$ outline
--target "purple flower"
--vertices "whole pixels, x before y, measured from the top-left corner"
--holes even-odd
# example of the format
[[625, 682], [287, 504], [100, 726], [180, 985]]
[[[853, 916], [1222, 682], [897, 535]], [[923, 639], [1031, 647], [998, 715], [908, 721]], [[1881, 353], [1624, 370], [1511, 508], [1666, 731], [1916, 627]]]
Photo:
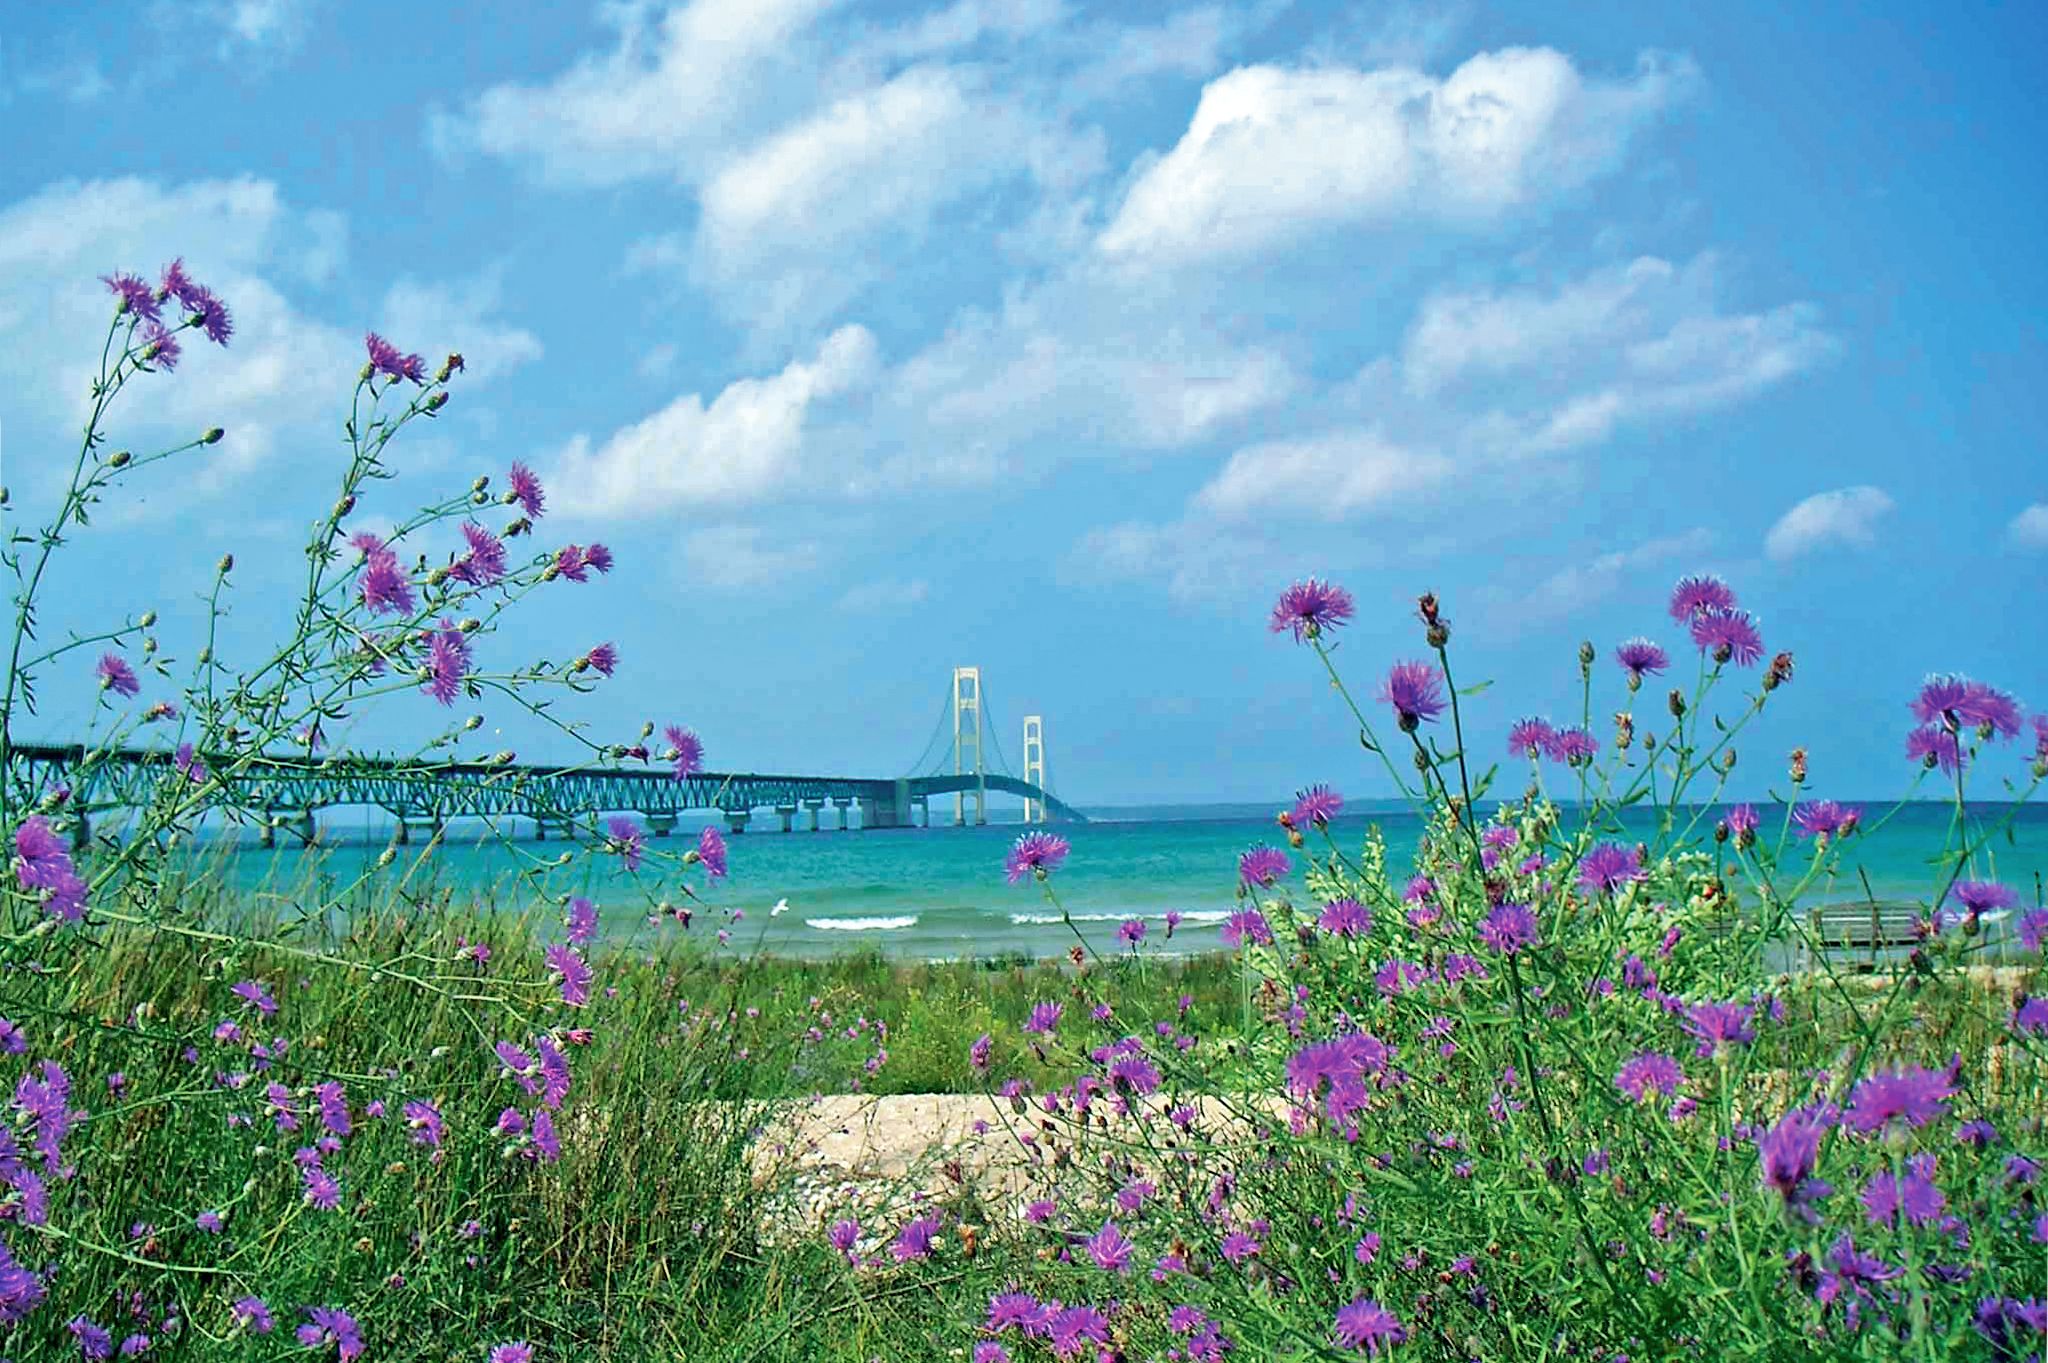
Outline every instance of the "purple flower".
[[2042, 950], [2044, 940], [2048, 940], [2048, 909], [2036, 909], [2021, 915], [2018, 926], [2018, 935], [2025, 950], [2038, 952]]
[[236, 1300], [231, 1306], [231, 1313], [238, 1327], [254, 1334], [269, 1334], [275, 1326], [268, 1305], [257, 1297], [250, 1295]]
[[1156, 1067], [1141, 1054], [1125, 1054], [1119, 1056], [1109, 1064], [1108, 1073], [1111, 1085], [1120, 1092], [1134, 1093], [1140, 1096], [1148, 1096], [1159, 1088], [1161, 1077]]
[[637, 872], [643, 857], [645, 842], [645, 833], [632, 818], [622, 815], [614, 815], [607, 819], [606, 825], [611, 849], [620, 855], [628, 872]]
[[670, 746], [674, 778], [680, 781], [701, 772], [704, 753], [703, 743], [693, 731], [672, 724], [666, 727], [664, 734]]
[[1350, 593], [1335, 585], [1311, 578], [1290, 586], [1282, 593], [1271, 614], [1270, 628], [1273, 633], [1291, 632], [1298, 643], [1319, 637], [1324, 630], [1341, 625], [1353, 616], [1354, 606]]
[[586, 656], [586, 660], [591, 668], [608, 678], [614, 675], [618, 658], [616, 647], [608, 641], [593, 647]]
[[1526, 906], [1510, 903], [1504, 903], [1494, 907], [1478, 928], [1478, 935], [1485, 944], [1497, 953], [1510, 956], [1535, 943], [1538, 935], [1538, 924], [1535, 914]]
[[339, 1182], [317, 1163], [305, 1167], [301, 1175], [304, 1187], [303, 1196], [305, 1203], [316, 1210], [331, 1211], [339, 1206], [341, 1190]]
[[531, 1155], [541, 1163], [552, 1163], [560, 1159], [561, 1149], [558, 1133], [551, 1112], [544, 1108], [534, 1114], [531, 1130]]
[[545, 948], [544, 957], [547, 968], [556, 975], [561, 997], [565, 1004], [578, 1007], [588, 1004], [594, 971], [574, 947], [564, 944], [555, 944]]
[[977, 1072], [984, 1072], [989, 1068], [992, 1045], [992, 1036], [983, 1032], [971, 1045], [969, 1049], [970, 1066]]
[[2022, 707], [2011, 695], [1991, 686], [1958, 674], [1930, 676], [1910, 705], [1911, 712], [1922, 722], [1986, 730], [2000, 740], [2016, 737], [2023, 725]]
[[1055, 1311], [1046, 1323], [1046, 1332], [1053, 1352], [1060, 1358], [1069, 1358], [1081, 1352], [1087, 1343], [1106, 1345], [1109, 1339], [1107, 1318], [1093, 1306], [1078, 1305]]
[[76, 921], [83, 915], [86, 884], [77, 874], [66, 845], [42, 815], [30, 815], [17, 827], [14, 837], [16, 855], [13, 868], [17, 882], [23, 889], [42, 893], [45, 914], [67, 921]]
[[147, 322], [156, 322], [160, 315], [159, 303], [152, 288], [139, 277], [125, 272], [100, 277], [108, 288], [120, 301], [120, 307]]
[[1363, 937], [1371, 932], [1372, 920], [1369, 911], [1355, 899], [1347, 897], [1332, 902], [1324, 907], [1318, 917], [1318, 925], [1325, 933], [1346, 938]]
[[142, 357], [145, 363], [152, 364], [164, 372], [174, 372], [182, 356], [182, 347], [175, 333], [167, 329], [159, 321], [151, 320], [144, 326], [143, 333]]
[[1285, 1067], [1287, 1089], [1305, 1103], [1314, 1103], [1321, 1096], [1325, 1113], [1332, 1122], [1342, 1123], [1368, 1103], [1367, 1078], [1384, 1072], [1389, 1055], [1386, 1045], [1368, 1033], [1355, 1033], [1304, 1046], [1289, 1057]]
[[1907, 1160], [1904, 1178], [1897, 1178], [1888, 1170], [1876, 1173], [1865, 1186], [1862, 1197], [1867, 1219], [1874, 1225], [1895, 1224], [1902, 1213], [1907, 1222], [1914, 1225], [1926, 1225], [1940, 1217], [1946, 1206], [1945, 1197], [1932, 1181], [1935, 1159], [1932, 1154], [1917, 1154]]
[[89, 1360], [104, 1360], [113, 1356], [114, 1345], [110, 1333], [81, 1314], [67, 1323], [67, 1328], [77, 1342], [82, 1358]]
[[1257, 909], [1244, 909], [1232, 913], [1221, 928], [1221, 936], [1226, 945], [1236, 948], [1248, 940], [1257, 945], [1271, 945], [1274, 939], [1269, 925], [1263, 913]]
[[992, 1340], [983, 1340], [976, 1343], [971, 1358], [971, 1363], [1012, 1363], [1012, 1356], [1002, 1343]]
[[1341, 795], [1327, 785], [1317, 784], [1299, 793], [1289, 817], [1292, 824], [1298, 827], [1307, 824], [1325, 825], [1338, 814], [1344, 804]]
[[428, 664], [429, 680], [424, 690], [443, 704], [451, 706], [471, 668], [469, 649], [465, 636], [452, 620], [444, 617], [433, 634]]
[[1590, 765], [1598, 750], [1598, 741], [1584, 728], [1572, 727], [1556, 730], [1552, 733], [1545, 750], [1550, 759], [1572, 766]]
[[1436, 720], [1447, 706], [1442, 687], [1443, 675], [1434, 665], [1423, 661], [1406, 661], [1393, 665], [1381, 687], [1378, 697], [1395, 709], [1399, 726], [1406, 732], [1413, 732], [1421, 722]]
[[1623, 884], [1644, 881], [1647, 877], [1636, 848], [1613, 843], [1600, 843], [1589, 849], [1578, 863], [1577, 884], [1583, 893], [1590, 895], [1613, 891]]
[[1692, 639], [1702, 651], [1710, 653], [1718, 664], [1732, 660], [1739, 666], [1750, 667], [1762, 658], [1764, 650], [1763, 640], [1748, 612], [1730, 609], [1710, 609], [1693, 616], [1690, 628]]
[[1134, 1247], [1112, 1220], [1105, 1222], [1101, 1229], [1085, 1241], [1084, 1245], [1091, 1259], [1099, 1269], [1111, 1272], [1120, 1272], [1127, 1269]]
[[451, 566], [450, 575], [461, 581], [476, 586], [486, 586], [503, 579], [506, 569], [506, 558], [504, 544], [495, 534], [471, 521], [465, 521], [461, 528], [469, 550]]
[[1147, 925], [1142, 918], [1133, 917], [1120, 923], [1118, 929], [1118, 938], [1135, 949], [1142, 941], [1147, 934]]
[[336, 1349], [338, 1359], [345, 1363], [361, 1356], [365, 1349], [356, 1320], [340, 1308], [308, 1307], [309, 1322], [298, 1327], [295, 1335], [302, 1347], [320, 1349], [331, 1347]]
[[837, 1251], [851, 1255], [860, 1233], [858, 1221], [849, 1218], [836, 1221], [826, 1233], [829, 1242]]
[[110, 652], [102, 655], [95, 668], [101, 690], [110, 690], [123, 697], [133, 697], [139, 694], [140, 684], [131, 667], [119, 656]]
[[1700, 613], [1710, 610], [1733, 611], [1737, 605], [1736, 593], [1716, 576], [1686, 576], [1675, 585], [1668, 610], [1672, 619], [1682, 624], [1688, 623]]
[[2024, 1034], [2039, 1038], [2048, 1038], [2048, 998], [2033, 996], [2023, 996], [2015, 1006], [2012, 1023], [2015, 1030]]
[[253, 980], [243, 980], [233, 985], [231, 992], [246, 1003], [256, 1008], [262, 1016], [268, 1017], [274, 1015], [278, 1009], [276, 1001], [260, 982]]
[[510, 467], [508, 478], [512, 497], [521, 507], [525, 515], [532, 519], [538, 519], [544, 514], [545, 494], [539, 479], [525, 464], [515, 461]]
[[1854, 1088], [1844, 1122], [1861, 1134], [1869, 1135], [1901, 1119], [1910, 1127], [1919, 1128], [1943, 1114], [1951, 1094], [1951, 1077], [1946, 1073], [1915, 1067], [1866, 1077]]
[[1639, 1103], [1651, 1095], [1670, 1097], [1676, 1093], [1683, 1079], [1682, 1069], [1674, 1058], [1657, 1052], [1642, 1052], [1624, 1062], [1617, 1073], [1615, 1083], [1620, 1090]]
[[1014, 886], [1029, 876], [1044, 879], [1061, 866], [1071, 849], [1067, 840], [1053, 834], [1034, 832], [1020, 836], [1006, 856], [1005, 866], [1008, 882]]
[[1909, 733], [1906, 740], [1906, 754], [1909, 759], [1953, 775], [1965, 761], [1956, 735], [1943, 726], [1930, 724], [1920, 726]]
[[710, 880], [714, 881], [724, 878], [728, 871], [727, 847], [722, 835], [714, 827], [707, 825], [700, 831], [697, 850], [698, 861], [703, 865]]
[[570, 943], [581, 946], [593, 939], [597, 931], [598, 917], [595, 905], [589, 899], [579, 896], [571, 899], [567, 909], [566, 924]]
[[199, 292], [199, 286], [190, 277], [184, 267], [180, 256], [162, 268], [158, 292], [159, 300], [175, 297], [182, 303], [186, 303]]
[[583, 583], [588, 581], [588, 561], [581, 546], [571, 543], [559, 550], [553, 564], [559, 575], [572, 582]]
[[1541, 754], [1549, 751], [1555, 737], [1555, 729], [1546, 719], [1527, 717], [1518, 721], [1510, 728], [1508, 736], [1508, 749], [1511, 755], [1523, 756], [1533, 760]]
[[500, 1343], [491, 1348], [486, 1359], [486, 1363], [533, 1363], [533, 1350], [530, 1344], [522, 1341]]
[[1377, 1356], [1383, 1345], [1390, 1349], [1406, 1340], [1406, 1332], [1395, 1315], [1372, 1299], [1360, 1296], [1338, 1310], [1334, 1323], [1334, 1337], [1338, 1347], [1365, 1352], [1369, 1356]]
[[0, 1055], [25, 1053], [27, 1046], [27, 1041], [19, 1026], [11, 1020], [0, 1016]]
[[614, 562], [613, 554], [606, 545], [594, 542], [583, 550], [583, 562], [589, 566], [606, 575], [610, 572]]
[[1261, 1248], [1260, 1242], [1252, 1236], [1242, 1231], [1233, 1230], [1222, 1238], [1219, 1249], [1224, 1258], [1234, 1265], [1241, 1265], [1259, 1253]]
[[203, 784], [207, 778], [207, 769], [203, 761], [197, 757], [193, 746], [189, 741], [179, 745], [173, 756], [173, 767], [183, 777], [194, 784]]
[[1957, 882], [1951, 890], [1952, 897], [1962, 905], [1966, 914], [1975, 917], [1989, 911], [2018, 908], [2019, 894], [2013, 889], [1997, 882], [1966, 880]]
[[890, 1253], [899, 1262], [927, 1259], [932, 1251], [932, 1242], [940, 1227], [939, 1216], [929, 1213], [911, 1221], [902, 1227], [890, 1247]]
[[365, 334], [365, 344], [369, 366], [373, 373], [381, 373], [392, 380], [409, 379], [420, 382], [424, 371], [424, 361], [420, 355], [407, 355], [375, 332]]
[[414, 1143], [438, 1149], [445, 1134], [445, 1123], [438, 1109], [431, 1103], [421, 1100], [409, 1100], [403, 1104], [401, 1111], [406, 1126]]
[[1617, 663], [1628, 673], [1631, 686], [1639, 685], [1646, 674], [1661, 674], [1668, 668], [1668, 656], [1662, 647], [1646, 638], [1638, 637], [1626, 641], [1616, 649]]
[[331, 1133], [337, 1136], [346, 1136], [352, 1133], [352, 1124], [343, 1085], [335, 1081], [326, 1081], [314, 1087], [314, 1095], [323, 1123]]
[[2040, 1336], [2048, 1333], [2048, 1304], [2038, 1297], [2022, 1300], [2000, 1297], [1981, 1299], [1973, 1313], [1972, 1328], [1993, 1347], [1992, 1357], [2000, 1363], [2015, 1363], [2024, 1358], [2040, 1358], [2040, 1353], [2028, 1353], [2029, 1345]]
[[1739, 837], [1753, 834], [1758, 825], [1758, 816], [1754, 806], [1744, 803], [1731, 808], [1726, 817], [1726, 821], [1731, 831]]
[[1063, 1013], [1063, 1005], [1057, 1002], [1040, 1002], [1033, 1006], [1029, 1018], [1023, 1027], [1024, 1033], [1038, 1035], [1050, 1035], [1057, 1027]]
[[1794, 811], [1793, 821], [1802, 837], [1831, 837], [1845, 836], [1854, 830], [1861, 816], [1860, 808], [1844, 806], [1833, 800], [1815, 800], [1799, 806]]
[[1697, 1039], [1696, 1055], [1703, 1059], [1710, 1056], [1720, 1047], [1751, 1043], [1756, 1038], [1750, 1024], [1754, 1010], [1748, 1006], [1732, 1003], [1705, 1002], [1688, 1006], [1684, 1018], [1684, 1030]]
[[1273, 885], [1291, 872], [1291, 863], [1284, 851], [1264, 845], [1258, 845], [1242, 853], [1239, 860], [1240, 882], [1247, 889]]
[[1784, 1114], [1776, 1124], [1756, 1140], [1763, 1182], [1780, 1193], [1788, 1205], [1798, 1211], [1827, 1191], [1825, 1184], [1815, 1185], [1812, 1179], [1820, 1141], [1825, 1125], [1822, 1113], [1809, 1109], [1793, 1109]]
[[209, 340], [224, 347], [233, 334], [232, 319], [226, 304], [205, 287], [193, 287], [180, 296], [192, 318], [196, 318]]

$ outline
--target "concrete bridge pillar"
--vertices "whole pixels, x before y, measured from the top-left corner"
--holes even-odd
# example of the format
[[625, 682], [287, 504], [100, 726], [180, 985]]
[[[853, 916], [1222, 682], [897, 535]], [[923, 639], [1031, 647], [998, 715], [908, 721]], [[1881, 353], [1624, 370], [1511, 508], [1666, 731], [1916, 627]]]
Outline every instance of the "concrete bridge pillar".
[[535, 841], [546, 841], [550, 834], [551, 829], [560, 836], [566, 838], [571, 836], [572, 825], [568, 819], [535, 815]]
[[314, 810], [308, 809], [301, 812], [293, 824], [294, 831], [308, 847], [318, 844], [319, 832]]
[[781, 818], [781, 832], [788, 833], [792, 831], [793, 819], [798, 810], [798, 806], [791, 805], [787, 806], [776, 806], [775, 811]]
[[916, 827], [929, 829], [929, 797], [917, 797], [913, 802]]
[[822, 799], [807, 799], [802, 802], [804, 808], [807, 812], [807, 821], [808, 831], [813, 832], [819, 831], [820, 823], [820, 813], [826, 802]]
[[259, 825], [259, 846], [264, 849], [274, 848], [276, 843], [276, 831], [281, 818], [272, 811], [266, 810]]
[[751, 816], [751, 810], [739, 809], [741, 810], [728, 810], [723, 813], [730, 833], [735, 836], [742, 834], [746, 828]]
[[847, 831], [849, 827], [849, 820], [848, 811], [853, 802], [850, 797], [834, 797], [831, 802], [837, 810], [837, 831]]
[[445, 824], [438, 816], [416, 817], [400, 816], [394, 838], [396, 845], [406, 846], [411, 844], [415, 830], [425, 833], [430, 841], [436, 843], [442, 841], [445, 835]]
[[672, 813], [660, 813], [641, 811], [654, 837], [665, 838], [672, 836], [677, 823], [677, 816]]

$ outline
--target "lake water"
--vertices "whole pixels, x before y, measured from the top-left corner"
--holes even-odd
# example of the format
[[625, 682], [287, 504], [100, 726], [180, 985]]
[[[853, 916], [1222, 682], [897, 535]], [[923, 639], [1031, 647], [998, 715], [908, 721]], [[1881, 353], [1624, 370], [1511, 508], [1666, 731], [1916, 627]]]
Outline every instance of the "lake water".
[[[867, 948], [919, 958], [1063, 953], [1074, 940], [1036, 884], [1007, 885], [1001, 868], [1021, 825], [864, 831], [766, 832], [758, 818], [752, 830], [729, 840], [732, 874], [698, 908], [693, 932], [713, 932], [728, 908], [744, 912], [731, 946], [810, 956]], [[1092, 823], [1053, 827], [1073, 843], [1073, 853], [1054, 881], [1061, 898], [1097, 949], [1109, 952], [1120, 920], [1137, 915], [1148, 920], [1148, 948], [1177, 952], [1217, 948], [1219, 924], [1235, 905], [1236, 857], [1252, 843], [1285, 844], [1270, 807], [1211, 807], [1090, 811]], [[1882, 826], [1847, 840], [1843, 876], [1810, 894], [1805, 903], [1863, 898], [1862, 876], [1881, 899], [1926, 900], [1940, 885], [1933, 863], [1950, 828], [1949, 805], [1907, 805]], [[407, 888], [437, 887], [514, 909], [536, 904], [540, 893], [517, 870], [561, 850], [561, 843], [478, 843], [479, 833], [452, 826], [443, 845], [429, 852], [418, 842], [376, 880], [391, 885], [415, 858]], [[347, 883], [371, 867], [389, 837], [386, 829], [323, 823], [324, 847], [263, 850], [247, 845], [220, 856], [226, 875], [243, 890], [281, 892], [316, 875]], [[615, 857], [588, 857], [546, 879], [548, 893], [585, 893], [600, 905], [607, 936], [626, 936], [645, 927], [649, 893], [626, 878]], [[2048, 872], [2048, 805], [2022, 807], [1972, 873], [2012, 883], [2029, 905], [2039, 902], [2038, 876]], [[1355, 851], [1372, 823], [1386, 835], [1393, 867], [1406, 874], [1420, 827], [1414, 814], [1399, 809], [1344, 815], [1332, 827], [1339, 846]], [[2008, 805], [1972, 805], [1972, 820], [1990, 826], [2006, 817]], [[681, 851], [694, 825], [650, 846]], [[1632, 814], [1626, 821], [1632, 834], [1648, 838], [1651, 818]], [[1185, 915], [1171, 943], [1163, 939], [1169, 910]], [[1763, 833], [1774, 842], [1777, 825], [1767, 809]], [[1702, 836], [1713, 829], [1712, 811], [1699, 822]]]

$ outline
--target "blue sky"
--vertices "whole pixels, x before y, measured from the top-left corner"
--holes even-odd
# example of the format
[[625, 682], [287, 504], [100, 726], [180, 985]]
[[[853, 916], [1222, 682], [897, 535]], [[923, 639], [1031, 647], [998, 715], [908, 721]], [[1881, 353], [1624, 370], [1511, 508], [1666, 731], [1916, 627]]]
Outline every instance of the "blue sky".
[[[236, 308], [237, 340], [133, 391], [116, 432], [135, 448], [221, 423], [229, 438], [185, 467], [139, 477], [56, 575], [49, 619], [160, 609], [169, 651], [190, 657], [201, 592], [223, 550], [242, 565], [224, 655], [252, 658], [337, 475], [338, 410], [372, 326], [409, 349], [471, 358], [446, 417], [406, 446], [366, 525], [523, 458], [550, 483], [549, 536], [612, 544], [621, 567], [599, 586], [562, 587], [485, 647], [513, 657], [616, 641], [625, 666], [574, 711], [607, 739], [675, 718], [701, 731], [716, 767], [895, 774], [925, 745], [956, 662], [980, 664], [1012, 759], [1023, 714], [1042, 711], [1057, 788], [1079, 803], [1282, 798], [1310, 780], [1380, 794], [1311, 658], [1264, 630], [1272, 596], [1310, 572], [1346, 582], [1361, 605], [1340, 657], [1355, 684], [1421, 649], [1411, 598], [1434, 588], [1454, 623], [1460, 680], [1495, 679], [1472, 718], [1488, 753], [1517, 714], [1576, 711], [1576, 644], [1647, 632], [1679, 646], [1661, 607], [1681, 572], [1723, 573], [1799, 671], [1743, 750], [1735, 790], [1759, 794], [1802, 742], [1824, 790], [1870, 799], [1903, 784], [1904, 702], [1928, 670], [1962, 669], [2048, 706], [2048, 285], [2039, 103], [2024, 84], [2048, 29], [2039, 11], [1749, 5], [1100, 5], [1021, 0], [896, 5], [747, 0], [531, 7], [516, 25], [479, 6], [240, 0], [15, 8], [0, 23], [0, 115], [14, 132], [0, 170], [0, 456], [20, 517], [46, 510], [80, 415], [81, 374], [107, 317], [96, 275], [182, 256]], [[349, 738], [385, 748], [434, 732], [445, 716], [424, 699], [363, 714]], [[89, 718], [82, 675], [45, 678], [44, 731], [73, 735]], [[486, 723], [531, 756], [567, 756], [508, 712]]]

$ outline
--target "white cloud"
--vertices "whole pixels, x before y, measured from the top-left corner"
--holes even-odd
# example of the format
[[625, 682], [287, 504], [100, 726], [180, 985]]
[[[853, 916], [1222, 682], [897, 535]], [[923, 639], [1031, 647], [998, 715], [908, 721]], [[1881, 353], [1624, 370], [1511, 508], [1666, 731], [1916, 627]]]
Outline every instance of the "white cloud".
[[1612, 551], [1561, 568], [1527, 590], [1495, 596], [1487, 606], [1492, 622], [1500, 628], [1534, 624], [1568, 617], [1609, 596], [1636, 571], [1674, 560], [1696, 558], [1712, 545], [1712, 533], [1702, 526], [1675, 535], [1654, 540], [1623, 550]]
[[839, 609], [854, 613], [870, 613], [903, 608], [923, 602], [929, 596], [929, 583], [923, 579], [902, 580], [884, 579], [859, 584], [847, 590], [839, 599]]
[[434, 285], [404, 278], [393, 285], [386, 296], [381, 315], [388, 338], [405, 350], [423, 350], [432, 367], [448, 351], [463, 354], [467, 380], [479, 383], [542, 356], [540, 340], [525, 329], [509, 326], [491, 316], [501, 300], [501, 285], [494, 274], [457, 285]]
[[636, 371], [641, 377], [652, 380], [666, 379], [676, 366], [679, 353], [678, 347], [672, 343], [664, 342], [653, 346], [636, 365]]
[[816, 544], [768, 538], [757, 526], [723, 526], [694, 531], [684, 540], [681, 553], [683, 569], [692, 583], [728, 590], [774, 585], [815, 568], [820, 556]]
[[612, 519], [650, 518], [687, 507], [728, 506], [838, 491], [838, 485], [803, 477], [802, 452], [806, 426], [813, 405], [871, 384], [877, 365], [876, 341], [863, 327], [847, 325], [826, 338], [811, 362], [793, 361], [772, 377], [734, 380], [707, 407], [699, 394], [682, 395], [659, 411], [593, 445], [586, 436], [576, 436], [562, 454], [550, 482], [563, 512]]
[[1492, 374], [1520, 369], [1535, 363], [1555, 364], [1561, 353], [1611, 341], [1627, 324], [1632, 310], [1645, 291], [1672, 281], [1676, 272], [1667, 261], [1646, 257], [1622, 266], [1597, 271], [1548, 295], [1530, 289], [1498, 294], [1488, 291], [1436, 294], [1427, 300], [1405, 338], [1401, 359], [1404, 380], [1412, 393], [1429, 394], [1465, 372]]
[[1293, 69], [1263, 64], [1233, 70], [1206, 86], [1186, 133], [1172, 150], [1144, 165], [1098, 244], [1109, 255], [1146, 262], [1192, 260], [1274, 246], [1323, 228], [1407, 221], [1481, 225], [1518, 208], [1574, 187], [1610, 169], [1636, 127], [1671, 103], [1689, 82], [1692, 68], [1645, 56], [1627, 81], [1586, 81], [1564, 55], [1548, 49], [1512, 48], [1473, 56], [1442, 81], [1411, 69]]
[[2048, 503], [2037, 503], [2027, 507], [2016, 516], [2008, 527], [2008, 536], [2016, 546], [2031, 549], [2048, 549]]
[[1236, 520], [1290, 511], [1328, 520], [1342, 519], [1432, 490], [1453, 472], [1452, 462], [1433, 452], [1407, 449], [1391, 443], [1376, 431], [1339, 431], [1310, 439], [1268, 442], [1241, 449], [1232, 454], [1220, 473], [1194, 496], [1193, 509], [1219, 520]]
[[1895, 506], [1891, 498], [1878, 488], [1865, 485], [1824, 492], [1806, 498], [1786, 512], [1767, 533], [1764, 548], [1768, 558], [1783, 561], [1832, 543], [1868, 548], [1877, 542], [1877, 522]]

